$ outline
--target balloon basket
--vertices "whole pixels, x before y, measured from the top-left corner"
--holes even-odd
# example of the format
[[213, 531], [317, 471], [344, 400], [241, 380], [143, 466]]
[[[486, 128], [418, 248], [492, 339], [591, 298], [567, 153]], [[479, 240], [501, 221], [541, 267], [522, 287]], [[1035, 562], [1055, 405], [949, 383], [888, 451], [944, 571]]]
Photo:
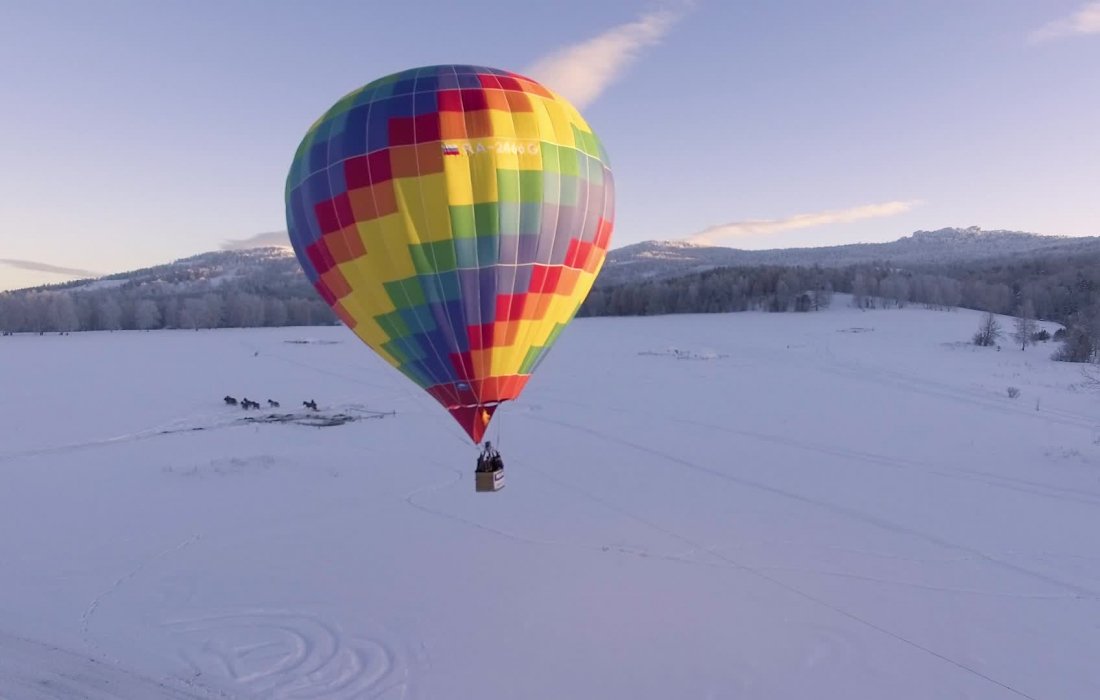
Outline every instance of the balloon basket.
[[491, 471], [481, 471], [475, 472], [475, 492], [493, 492], [501, 490], [505, 485], [503, 468]]

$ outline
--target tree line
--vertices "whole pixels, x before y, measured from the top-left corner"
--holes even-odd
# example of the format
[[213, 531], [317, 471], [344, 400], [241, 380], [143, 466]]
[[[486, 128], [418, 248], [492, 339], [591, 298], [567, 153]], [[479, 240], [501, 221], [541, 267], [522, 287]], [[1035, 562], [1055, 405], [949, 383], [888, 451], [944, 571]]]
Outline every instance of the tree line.
[[59, 290], [36, 290], [15, 295], [10, 293], [0, 294], [0, 330], [7, 332], [58, 332], [106, 330], [195, 329], [203, 328], [332, 325], [336, 319], [330, 308], [320, 298], [279, 298], [238, 291], [212, 291], [190, 296], [132, 294], [111, 291], [81, 293]]
[[[917, 304], [936, 309], [967, 308], [999, 314], [1021, 316], [1064, 324], [1062, 359], [1091, 362], [1100, 359], [1100, 254], [1031, 254], [981, 262], [916, 265], [902, 268], [888, 262], [837, 267], [766, 265], [718, 268], [674, 278], [637, 280], [613, 285], [596, 285], [579, 311], [580, 316], [645, 315], [747, 311], [810, 312], [829, 306], [834, 292], [848, 293], [860, 308], [895, 307]], [[0, 293], [0, 331], [9, 332], [326, 325], [337, 322], [333, 313], [311, 288], [294, 259], [253, 252], [211, 253], [175, 264], [108, 278], [94, 283], [72, 283], [17, 292]]]
[[715, 313], [760, 310], [775, 312], [819, 310], [829, 305], [837, 276], [835, 270], [821, 268], [759, 266], [751, 267], [720, 268], [681, 277], [639, 281], [607, 287], [596, 285], [578, 312], [582, 316], [656, 315], [682, 313]]
[[828, 305], [833, 291], [852, 295], [853, 304], [861, 308], [900, 308], [914, 303], [931, 309], [966, 308], [998, 314], [1057, 322], [1065, 326], [1058, 339], [1064, 341], [1057, 359], [1079, 362], [1100, 361], [1100, 255], [1035, 255], [978, 262], [899, 267], [886, 262], [833, 268], [765, 266], [719, 268], [668, 279], [635, 281], [611, 286], [596, 285], [580, 310], [580, 316], [633, 315], [655, 315], [673, 313], [710, 313], [753, 310], [773, 312], [812, 312]]
[[0, 294], [0, 332], [64, 332], [88, 330], [196, 329], [201, 328], [332, 325], [337, 317], [311, 287], [293, 257], [262, 250], [212, 252], [170, 264], [103, 278], [94, 282], [78, 281]]

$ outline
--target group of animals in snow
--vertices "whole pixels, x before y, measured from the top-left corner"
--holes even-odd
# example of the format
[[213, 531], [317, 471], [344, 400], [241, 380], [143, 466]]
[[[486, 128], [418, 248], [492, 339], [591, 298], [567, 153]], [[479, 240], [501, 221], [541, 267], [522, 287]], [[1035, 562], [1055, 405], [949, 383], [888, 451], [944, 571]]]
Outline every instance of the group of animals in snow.
[[[249, 399], [246, 397], [239, 400], [232, 396], [226, 395], [223, 399], [226, 405], [240, 406], [244, 410], [258, 409], [261, 407], [260, 403]], [[302, 401], [303, 406], [313, 411], [319, 411], [316, 401], [311, 399], [307, 401]], [[268, 408], [280, 408], [280, 402], [271, 399], [267, 399]]]

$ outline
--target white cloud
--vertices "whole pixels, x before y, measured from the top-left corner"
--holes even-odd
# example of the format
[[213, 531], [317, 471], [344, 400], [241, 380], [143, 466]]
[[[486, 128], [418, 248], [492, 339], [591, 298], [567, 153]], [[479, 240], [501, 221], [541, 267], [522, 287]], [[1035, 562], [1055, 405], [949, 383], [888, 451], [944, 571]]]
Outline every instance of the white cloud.
[[1030, 38], [1031, 42], [1035, 43], [1077, 35], [1100, 34], [1100, 1], [1093, 1], [1083, 5], [1071, 15], [1052, 21], [1031, 33]]
[[241, 250], [266, 247], [283, 247], [290, 248], [291, 244], [288, 235], [287, 231], [277, 231], [258, 234], [244, 239], [232, 239], [224, 241], [221, 246], [222, 250]]
[[0, 259], [0, 263], [18, 269], [29, 271], [40, 272], [78, 278], [99, 277], [102, 273], [76, 268], [63, 267], [41, 262], [16, 259]]
[[894, 201], [882, 203], [870, 204], [844, 209], [798, 214], [779, 219], [748, 220], [723, 224], [709, 228], [688, 238], [689, 242], [707, 245], [717, 244], [721, 241], [733, 238], [766, 235], [792, 230], [815, 227], [830, 224], [855, 222], [860, 220], [893, 216], [909, 211], [921, 202], [915, 201]]
[[658, 43], [681, 16], [689, 4], [684, 2], [679, 10], [664, 9], [645, 14], [634, 21], [614, 27], [595, 37], [559, 50], [539, 60], [524, 72], [569, 100], [580, 109], [591, 103], [635, 61], [641, 49]]

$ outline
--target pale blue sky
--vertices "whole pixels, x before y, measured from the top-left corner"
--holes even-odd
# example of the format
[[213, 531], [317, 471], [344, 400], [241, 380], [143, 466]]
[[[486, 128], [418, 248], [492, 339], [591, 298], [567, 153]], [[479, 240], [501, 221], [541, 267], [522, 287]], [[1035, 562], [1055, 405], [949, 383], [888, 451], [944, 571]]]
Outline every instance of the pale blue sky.
[[[394, 1], [6, 0], [0, 7], [0, 258], [110, 273], [217, 248], [225, 241], [283, 228], [283, 182], [296, 145], [311, 122], [337, 98], [371, 79], [403, 68], [436, 63], [471, 63], [527, 72], [587, 104], [581, 109], [610, 152], [619, 192], [614, 246], [650, 239], [706, 238], [726, 245], [753, 248], [890, 240], [918, 229], [974, 225], [1058, 234], [1100, 235], [1100, 4], [1081, 0], [929, 0], [620, 2], [447, 0]], [[0, 261], [0, 289], [68, 279]]]

